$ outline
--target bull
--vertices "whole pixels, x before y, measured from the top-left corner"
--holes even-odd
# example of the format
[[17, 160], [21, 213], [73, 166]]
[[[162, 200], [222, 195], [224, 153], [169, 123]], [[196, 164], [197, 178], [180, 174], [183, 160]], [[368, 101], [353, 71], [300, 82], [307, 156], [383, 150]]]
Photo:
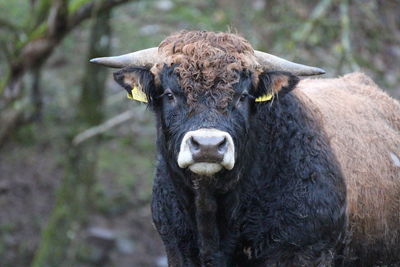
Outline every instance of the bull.
[[321, 69], [294, 63], [260, 51], [254, 51], [248, 41], [236, 34], [199, 31], [183, 31], [168, 37], [156, 48], [152, 48], [116, 57], [96, 58], [91, 62], [122, 69], [114, 72], [114, 80], [128, 91], [129, 98], [146, 103], [155, 114], [157, 123], [157, 163], [151, 208], [154, 223], [164, 243], [170, 266], [364, 266], [400, 264], [400, 104], [380, 90], [365, 74], [355, 73], [334, 79], [299, 79], [298, 77], [325, 73]]

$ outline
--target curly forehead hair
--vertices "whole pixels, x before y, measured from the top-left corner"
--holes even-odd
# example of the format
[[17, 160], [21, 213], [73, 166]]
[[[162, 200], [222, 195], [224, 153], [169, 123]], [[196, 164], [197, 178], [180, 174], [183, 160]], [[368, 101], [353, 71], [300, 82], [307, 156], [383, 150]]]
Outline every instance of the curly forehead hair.
[[[209, 100], [214, 102], [218, 107], [224, 109], [232, 99], [234, 90], [232, 85], [238, 82], [240, 76], [238, 72], [245, 70], [251, 70], [254, 74], [258, 67], [253, 48], [248, 41], [237, 35], [229, 33], [219, 33], [200, 31], [183, 31], [167, 37], [159, 46], [159, 53], [164, 59], [164, 63], [171, 66], [176, 65], [175, 70], [181, 86], [187, 97], [189, 105], [194, 105], [201, 94], [207, 96]], [[155, 66], [157, 73], [162, 66]], [[254, 82], [257, 76], [253, 75]]]

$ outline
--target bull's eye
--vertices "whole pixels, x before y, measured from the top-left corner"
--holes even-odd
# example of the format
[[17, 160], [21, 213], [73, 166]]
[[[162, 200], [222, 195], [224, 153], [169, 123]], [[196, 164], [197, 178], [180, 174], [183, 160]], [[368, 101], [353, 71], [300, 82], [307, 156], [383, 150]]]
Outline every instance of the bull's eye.
[[248, 96], [248, 94], [247, 93], [243, 93], [243, 95], [242, 93], [239, 99], [240, 102], [242, 102], [246, 100]]
[[236, 97], [235, 107], [238, 108], [243, 108], [247, 106], [248, 100], [249, 99], [253, 99], [254, 97], [247, 92], [247, 90], [243, 92], [241, 92], [243, 93], [237, 96]]
[[175, 97], [171, 90], [169, 89], [167, 89], [163, 94], [163, 96], [167, 98], [169, 101], [173, 101], [175, 98]]

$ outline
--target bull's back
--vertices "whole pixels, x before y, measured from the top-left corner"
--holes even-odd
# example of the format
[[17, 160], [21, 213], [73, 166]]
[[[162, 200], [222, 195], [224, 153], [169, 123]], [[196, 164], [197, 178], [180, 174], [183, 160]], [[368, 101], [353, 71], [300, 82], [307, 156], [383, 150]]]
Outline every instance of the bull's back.
[[400, 104], [378, 88], [370, 78], [360, 73], [353, 73], [337, 79], [321, 79], [315, 80], [309, 79], [301, 81], [295, 92], [320, 111], [321, 118], [332, 147], [342, 168], [346, 181], [347, 189], [348, 211], [350, 221], [351, 239], [351, 247], [362, 258], [360, 263], [371, 264], [371, 260], [379, 258], [400, 263]]

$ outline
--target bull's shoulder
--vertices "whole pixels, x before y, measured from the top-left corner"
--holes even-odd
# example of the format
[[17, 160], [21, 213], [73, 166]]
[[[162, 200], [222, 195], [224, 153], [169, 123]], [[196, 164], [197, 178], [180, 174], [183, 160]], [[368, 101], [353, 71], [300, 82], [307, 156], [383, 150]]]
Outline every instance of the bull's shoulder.
[[345, 112], [349, 115], [353, 113], [363, 114], [367, 117], [375, 117], [379, 114], [388, 121], [392, 122], [394, 127], [400, 130], [400, 123], [398, 117], [400, 113], [400, 103], [391, 97], [374, 83], [371, 78], [364, 74], [359, 72], [354, 72], [338, 78], [333, 78], [305, 79], [300, 82], [296, 90], [298, 95], [305, 95], [315, 105], [322, 109], [331, 109], [332, 113]]
[[304, 79], [299, 83], [298, 87], [307, 90], [313, 89], [334, 88], [337, 90], [347, 90], [357, 88], [363, 88], [367, 90], [373, 90], [371, 91], [377, 90], [381, 91], [374, 81], [370, 77], [363, 73], [359, 72], [353, 72], [337, 78], [308, 78]]
[[377, 99], [381, 101], [386, 101], [393, 102], [393, 99], [382, 90], [379, 87], [370, 77], [364, 74], [359, 72], [354, 72], [356, 73], [352, 73], [342, 76], [344, 77], [338, 78], [341, 80], [343, 89], [349, 91], [349, 93], [355, 94], [369, 98], [367, 99], [375, 100]]
[[355, 72], [336, 78], [308, 78], [303, 80], [298, 84], [298, 88], [300, 89], [308, 95], [312, 96], [317, 95], [329, 96], [334, 99], [344, 95], [347, 97], [352, 96], [365, 97], [367, 101], [378, 99], [381, 101], [387, 101], [391, 105], [396, 105], [396, 101], [393, 99], [382, 90], [379, 87], [370, 77], [363, 73], [359, 72]]
[[354, 82], [361, 85], [365, 85], [373, 87], [378, 87], [375, 83], [370, 77], [365, 74], [361, 72], [355, 72], [347, 74], [340, 78], [341, 79], [346, 80], [344, 81]]

